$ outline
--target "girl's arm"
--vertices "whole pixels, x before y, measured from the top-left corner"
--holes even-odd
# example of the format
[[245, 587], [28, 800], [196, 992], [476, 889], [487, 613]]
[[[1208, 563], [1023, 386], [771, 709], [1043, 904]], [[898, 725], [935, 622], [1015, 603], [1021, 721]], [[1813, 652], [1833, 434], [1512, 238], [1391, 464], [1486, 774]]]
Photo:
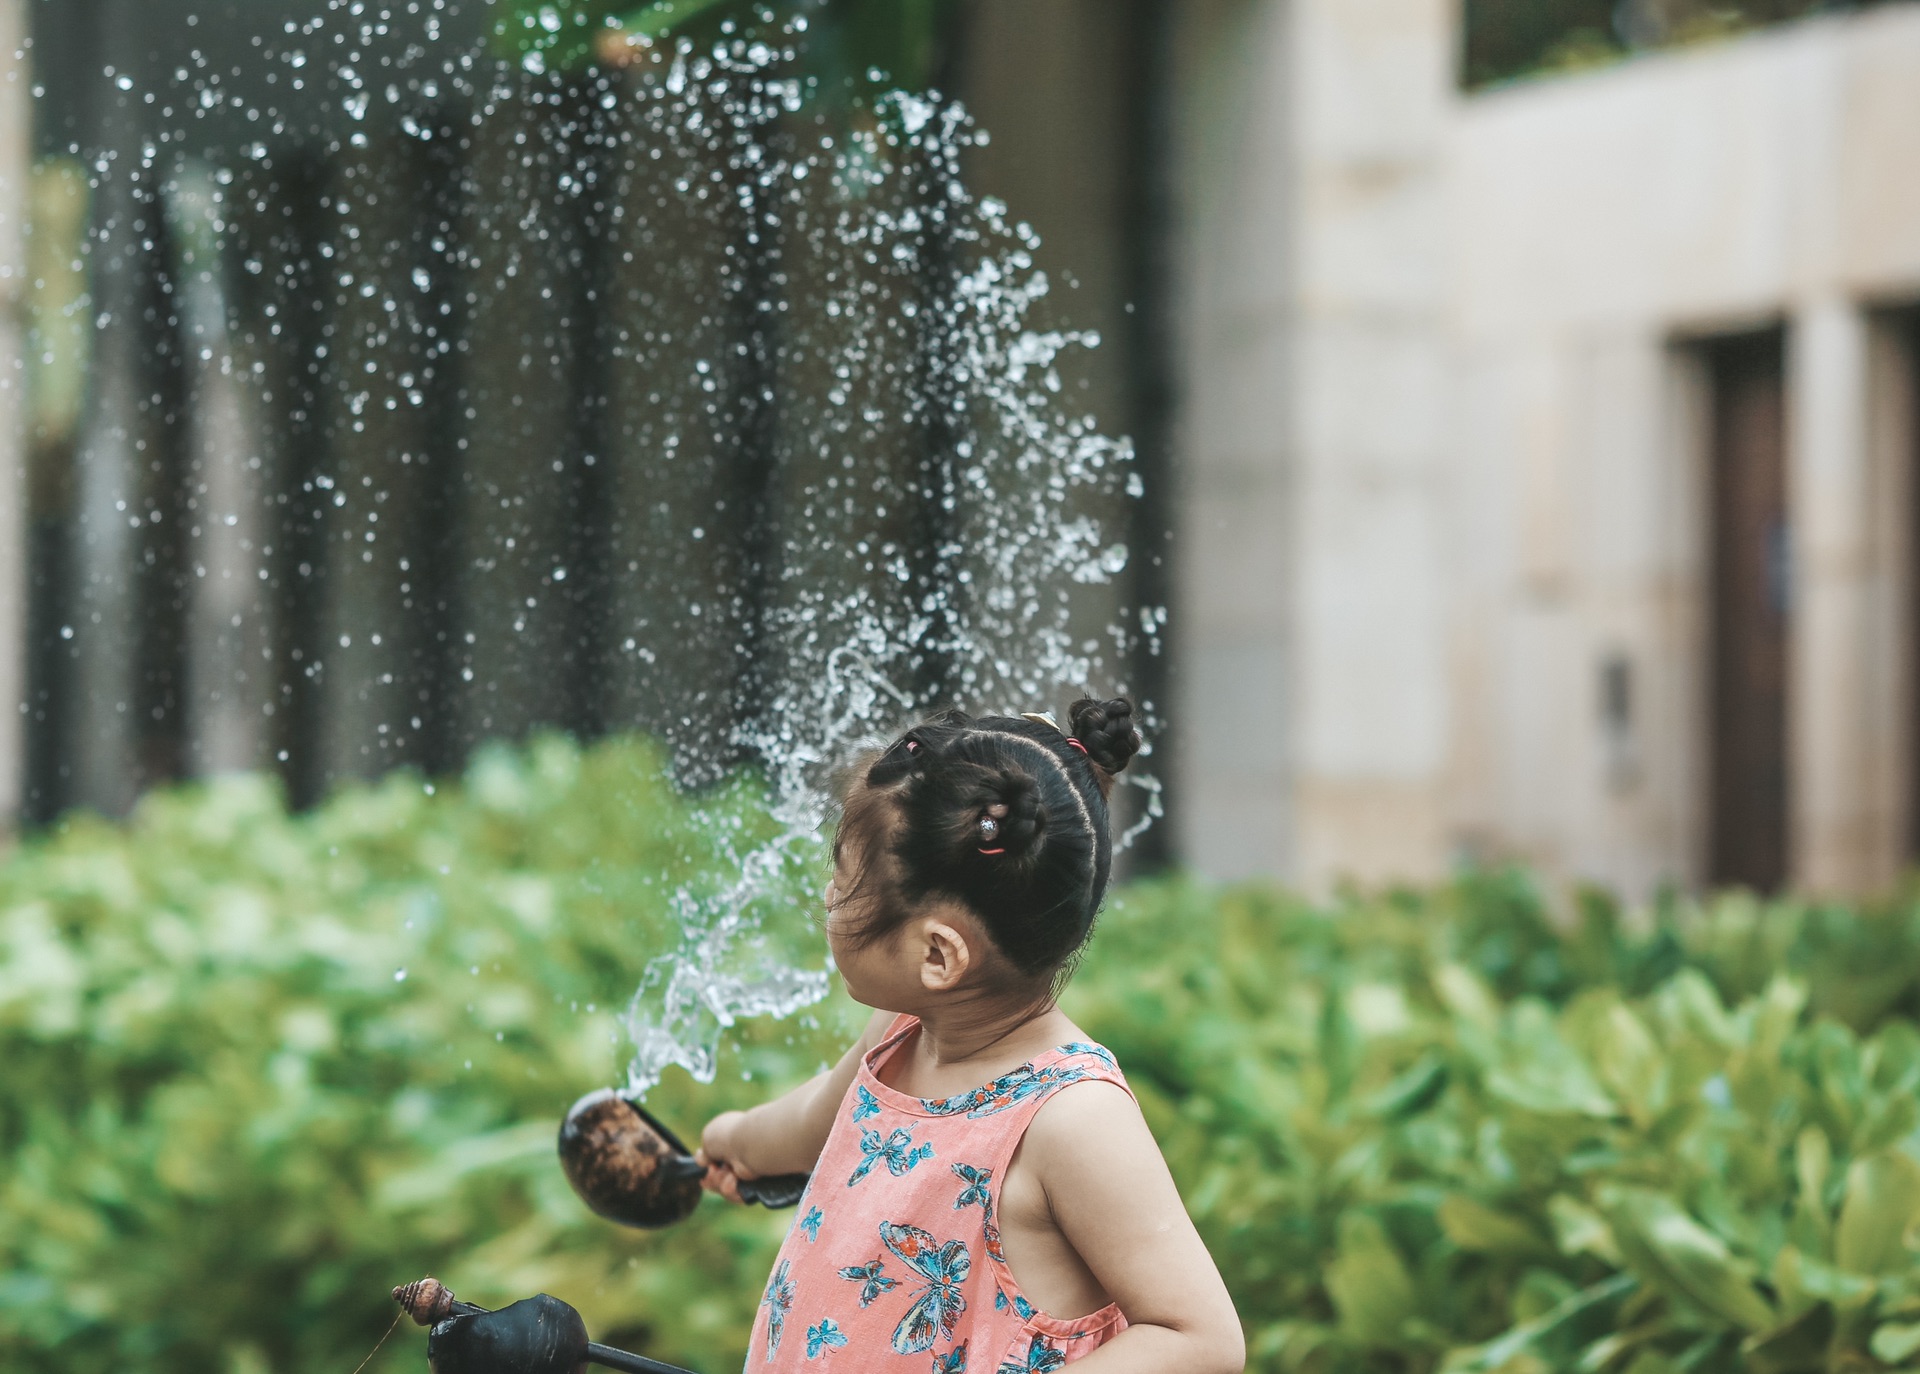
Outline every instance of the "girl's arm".
[[1244, 1333], [1224, 1283], [1185, 1209], [1161, 1154], [1134, 1100], [1115, 1085], [1091, 1082], [1060, 1092], [1033, 1120], [1024, 1140], [1057, 1226], [1128, 1320], [1128, 1328], [1077, 1364], [1084, 1374], [1159, 1374], [1175, 1368], [1186, 1374], [1240, 1374], [1245, 1362]]
[[883, 1039], [896, 1014], [877, 1010], [860, 1036], [835, 1066], [771, 1101], [744, 1112], [726, 1112], [711, 1120], [703, 1131], [699, 1158], [709, 1166], [704, 1186], [738, 1202], [738, 1180], [811, 1171], [817, 1163], [831, 1129], [836, 1112], [864, 1057]]

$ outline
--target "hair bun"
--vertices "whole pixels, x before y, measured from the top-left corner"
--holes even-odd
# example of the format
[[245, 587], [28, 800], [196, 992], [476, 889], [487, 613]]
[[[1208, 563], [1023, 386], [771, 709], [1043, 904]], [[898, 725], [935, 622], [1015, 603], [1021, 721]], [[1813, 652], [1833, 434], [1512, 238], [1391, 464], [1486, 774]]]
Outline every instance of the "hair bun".
[[981, 816], [987, 816], [993, 808], [1005, 807], [1006, 815], [994, 817], [997, 824], [997, 837], [993, 845], [979, 845], [980, 848], [1002, 848], [1010, 859], [1030, 853], [1039, 840], [1044, 828], [1044, 814], [1039, 790], [1031, 778], [1019, 772], [1003, 771], [987, 783], [979, 810]]
[[1133, 705], [1124, 698], [1101, 700], [1084, 698], [1072, 704], [1069, 714], [1072, 736], [1080, 742], [1092, 762], [1110, 774], [1119, 774], [1142, 747], [1142, 737], [1133, 720]]

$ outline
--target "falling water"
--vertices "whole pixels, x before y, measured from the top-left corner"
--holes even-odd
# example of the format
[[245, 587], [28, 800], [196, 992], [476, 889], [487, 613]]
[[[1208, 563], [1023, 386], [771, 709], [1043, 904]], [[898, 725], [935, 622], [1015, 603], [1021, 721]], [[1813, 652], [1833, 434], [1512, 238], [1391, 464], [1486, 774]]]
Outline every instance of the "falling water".
[[[327, 172], [287, 151], [295, 109], [232, 95], [217, 64], [184, 65], [155, 92], [110, 71], [121, 97], [248, 130], [229, 165], [163, 136], [97, 152], [91, 164], [95, 368], [105, 369], [90, 419], [74, 421], [89, 564], [76, 662], [97, 675], [131, 603], [100, 570], [133, 565], [167, 515], [177, 515], [194, 586], [178, 630], [190, 712], [181, 748], [204, 768], [276, 757], [296, 783], [399, 764], [440, 767], [477, 739], [538, 724], [540, 699], [573, 695], [576, 727], [648, 729], [662, 739], [702, 823], [725, 842], [727, 873], [674, 895], [681, 942], [652, 961], [625, 1018], [635, 1047], [628, 1085], [645, 1092], [671, 1063], [709, 1081], [723, 1031], [743, 1016], [784, 1015], [823, 996], [827, 972], [794, 965], [768, 930], [789, 929], [824, 877], [829, 774], [866, 740], [951, 704], [1012, 712], [1059, 703], [1082, 686], [1124, 690], [1126, 666], [1164, 619], [1156, 609], [1115, 611], [1127, 550], [1102, 527], [1141, 489], [1128, 445], [1069, 407], [1062, 359], [1098, 339], [1042, 326], [1036, 233], [967, 185], [963, 164], [985, 136], [954, 101], [906, 92], [842, 101], [795, 74], [805, 20], [704, 46], [666, 45], [587, 78], [391, 40], [382, 6], [339, 2], [253, 44], [278, 90], [324, 92]], [[190, 479], [185, 509], [164, 510], [144, 466], [135, 246], [162, 257]], [[734, 809], [702, 800], [742, 768], [763, 781], [773, 830], [747, 838]], [[1138, 825], [1159, 811], [1149, 779]]]

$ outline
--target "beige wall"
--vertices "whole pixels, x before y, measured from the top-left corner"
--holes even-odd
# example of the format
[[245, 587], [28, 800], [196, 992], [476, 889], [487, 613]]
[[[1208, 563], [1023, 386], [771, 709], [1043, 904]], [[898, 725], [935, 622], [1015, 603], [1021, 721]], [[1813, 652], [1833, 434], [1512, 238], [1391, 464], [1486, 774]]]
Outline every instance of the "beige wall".
[[25, 696], [26, 533], [24, 415], [22, 356], [25, 302], [25, 207], [28, 202], [31, 148], [30, 81], [25, 58], [26, 20], [24, 0], [0, 0], [0, 836], [11, 830], [19, 808], [24, 767], [21, 705]]
[[[1448, 545], [1456, 552], [1451, 633], [1460, 714], [1451, 768], [1452, 826], [1490, 850], [1642, 891], [1662, 880], [1697, 881], [1702, 861], [1702, 444], [1684, 339], [1774, 318], [1788, 323], [1789, 477], [1794, 560], [1790, 734], [1795, 882], [1812, 889], [1859, 890], [1884, 884], [1903, 862], [1902, 532], [1894, 519], [1903, 473], [1895, 367], [1867, 307], [1920, 292], [1920, 10], [1899, 8], [1818, 21], [1464, 100], [1448, 122], [1448, 341], [1458, 414], [1451, 442], [1456, 480]], [[1606, 739], [1598, 712], [1598, 665], [1617, 652], [1634, 664], [1639, 710], [1630, 742]]]
[[[1556, 878], [1601, 880], [1633, 894], [1702, 878], [1704, 839], [1704, 384], [1687, 341], [1765, 322], [1788, 324], [1789, 468], [1795, 555], [1790, 723], [1795, 881], [1807, 889], [1864, 890], [1886, 883], [1905, 860], [1909, 693], [1905, 527], [1912, 431], [1911, 371], [1875, 310], [1920, 296], [1920, 7], [1885, 7], [1464, 97], [1451, 84], [1456, 26], [1448, 0], [1195, 0], [1185, 34], [1184, 400], [1181, 600], [1184, 855], [1220, 876], [1267, 871], [1309, 884], [1429, 876], [1460, 856], [1526, 859]], [[1624, 733], [1602, 719], [1601, 673], [1609, 659], [1629, 664], [1634, 713]]]

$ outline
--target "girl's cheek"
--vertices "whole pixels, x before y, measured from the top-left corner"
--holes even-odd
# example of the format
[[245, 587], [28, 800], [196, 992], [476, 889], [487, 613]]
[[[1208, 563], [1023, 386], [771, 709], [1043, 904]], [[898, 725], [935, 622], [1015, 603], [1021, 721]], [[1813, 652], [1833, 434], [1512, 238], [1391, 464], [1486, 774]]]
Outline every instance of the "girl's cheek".
[[846, 950], [844, 936], [843, 919], [837, 907], [830, 903], [823, 928], [830, 951], [837, 966], [844, 967]]

